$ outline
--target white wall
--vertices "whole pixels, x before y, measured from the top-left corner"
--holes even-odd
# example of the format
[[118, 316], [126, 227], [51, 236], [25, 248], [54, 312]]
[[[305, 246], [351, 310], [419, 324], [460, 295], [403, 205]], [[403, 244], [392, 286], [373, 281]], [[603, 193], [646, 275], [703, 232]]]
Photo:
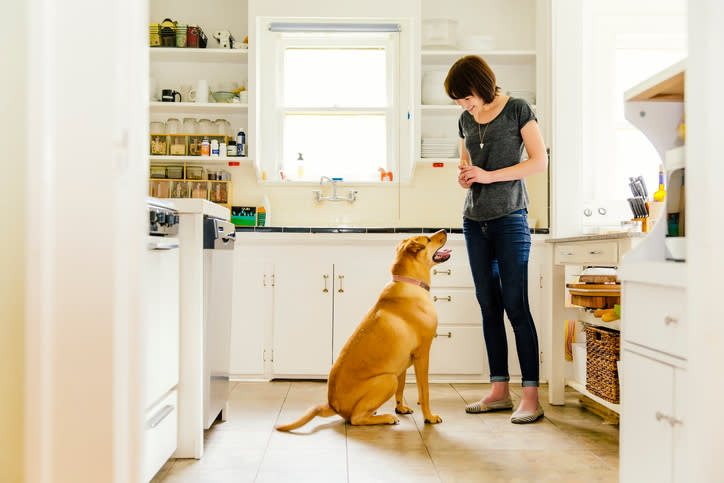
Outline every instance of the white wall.
[[721, 114], [724, 110], [724, 97], [720, 94], [724, 75], [721, 48], [724, 43], [724, 3], [719, 0], [689, 0], [689, 54], [686, 77], [687, 155], [687, 245], [688, 280], [686, 321], [689, 326], [688, 386], [685, 390], [690, 399], [685, 426], [688, 432], [689, 480], [693, 482], [721, 481], [722, 435], [724, 431], [724, 419], [716, 416], [724, 399], [724, 378], [721, 371], [724, 340], [724, 327], [721, 310], [721, 295], [724, 288], [721, 271], [724, 266], [724, 252], [721, 247], [724, 236], [724, 225], [719, 214], [724, 176], [724, 164], [721, 160]]
[[0, 10], [5, 23], [4, 30], [7, 39], [14, 39], [13, 45], [5, 48], [0, 58], [0, 71], [4, 72], [3, 87], [5, 94], [0, 97], [0, 131], [6, 141], [0, 164], [3, 173], [0, 177], [0, 211], [3, 215], [3, 226], [0, 232], [0, 304], [2, 312], [0, 316], [0, 413], [0, 482], [15, 483], [23, 482], [24, 358], [25, 251], [25, 217], [24, 202], [26, 187], [26, 153], [24, 141], [26, 135], [27, 49], [28, 8], [25, 2], [5, 2]]

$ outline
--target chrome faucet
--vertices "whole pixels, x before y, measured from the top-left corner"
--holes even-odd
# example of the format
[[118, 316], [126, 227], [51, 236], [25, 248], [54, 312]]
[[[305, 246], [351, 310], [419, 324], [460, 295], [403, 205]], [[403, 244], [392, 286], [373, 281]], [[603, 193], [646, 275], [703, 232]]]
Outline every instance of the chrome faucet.
[[352, 203], [356, 201], [357, 190], [350, 190], [346, 197], [339, 196], [337, 192], [337, 186], [338, 180], [334, 180], [326, 176], [321, 176], [320, 181], [320, 186], [324, 187], [325, 182], [331, 183], [333, 190], [332, 196], [322, 197], [322, 190], [313, 190], [314, 200], [317, 204], [323, 201], [346, 201]]

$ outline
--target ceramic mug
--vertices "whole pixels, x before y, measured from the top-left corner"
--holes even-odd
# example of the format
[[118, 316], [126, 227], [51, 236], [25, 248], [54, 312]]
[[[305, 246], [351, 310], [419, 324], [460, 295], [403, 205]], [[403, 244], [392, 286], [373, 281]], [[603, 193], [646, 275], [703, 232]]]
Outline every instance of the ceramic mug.
[[[182, 100], [182, 95], [178, 92], [172, 89], [163, 89], [162, 92], [162, 99], [161, 97], [162, 102], [181, 102]], [[178, 96], [178, 101], [176, 101], [176, 96]]]

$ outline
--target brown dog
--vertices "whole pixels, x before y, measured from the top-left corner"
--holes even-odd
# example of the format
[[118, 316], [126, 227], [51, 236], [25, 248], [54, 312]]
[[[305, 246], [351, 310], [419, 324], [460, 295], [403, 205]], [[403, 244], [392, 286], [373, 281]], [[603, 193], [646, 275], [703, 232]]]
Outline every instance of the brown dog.
[[414, 364], [420, 403], [426, 424], [440, 423], [443, 419], [430, 412], [428, 386], [429, 351], [437, 328], [437, 314], [429, 293], [430, 270], [433, 265], [446, 261], [450, 256], [450, 250], [442, 250], [447, 238], [446, 233], [441, 230], [430, 236], [417, 236], [403, 240], [396, 248], [396, 257], [391, 269], [393, 280], [385, 286], [378, 300], [345, 344], [329, 375], [327, 404], [310, 408], [298, 421], [285, 425], [277, 425], [276, 430], [287, 431], [301, 427], [316, 416], [327, 417], [337, 414], [353, 425], [398, 424], [400, 420], [393, 414], [375, 415], [376, 410], [392, 396], [396, 398], [396, 414], [412, 414], [412, 409], [402, 404], [403, 393], [407, 368]]

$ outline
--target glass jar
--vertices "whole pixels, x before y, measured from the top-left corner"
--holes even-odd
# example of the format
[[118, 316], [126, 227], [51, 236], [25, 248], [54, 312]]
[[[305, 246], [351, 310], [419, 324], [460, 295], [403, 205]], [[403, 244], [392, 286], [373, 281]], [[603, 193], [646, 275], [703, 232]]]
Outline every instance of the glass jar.
[[229, 136], [230, 132], [230, 124], [228, 120], [222, 119], [216, 119], [214, 122], [214, 134], [225, 136]]
[[150, 123], [150, 134], [166, 134], [166, 127], [165, 122], [161, 121], [154, 121]]
[[208, 119], [203, 118], [198, 121], [198, 133], [196, 134], [204, 134], [208, 135], [214, 133], [212, 122]]
[[189, 135], [193, 135], [198, 133], [198, 121], [193, 118], [183, 118], [183, 133]]
[[181, 124], [179, 120], [175, 118], [171, 118], [166, 121], [166, 130], [167, 134], [179, 134], [181, 129]]

